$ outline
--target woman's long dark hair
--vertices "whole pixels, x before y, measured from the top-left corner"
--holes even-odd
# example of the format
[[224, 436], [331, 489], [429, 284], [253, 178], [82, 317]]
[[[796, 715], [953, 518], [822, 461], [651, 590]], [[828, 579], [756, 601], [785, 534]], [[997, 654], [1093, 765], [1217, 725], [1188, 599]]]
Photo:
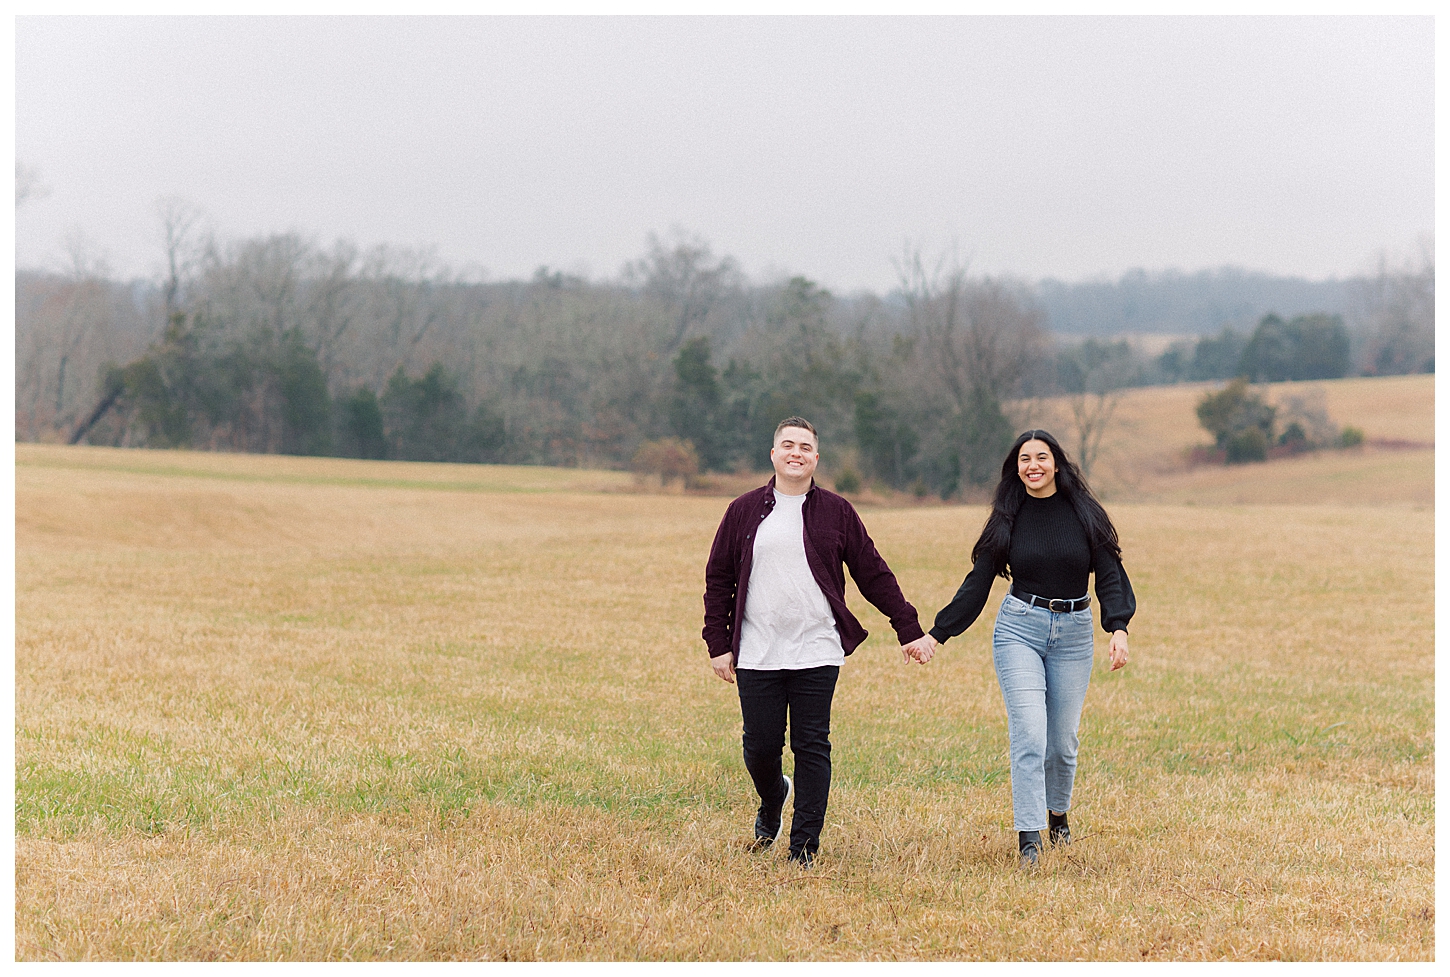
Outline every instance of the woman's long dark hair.
[[992, 508], [971, 554], [973, 565], [983, 553], [989, 555], [996, 575], [1008, 578], [1007, 563], [1012, 531], [1016, 518], [1027, 495], [1025, 486], [1018, 475], [1017, 460], [1022, 446], [1030, 440], [1039, 440], [1047, 444], [1054, 457], [1056, 467], [1055, 480], [1056, 490], [1067, 498], [1086, 533], [1093, 551], [1105, 546], [1120, 560], [1121, 549], [1117, 532], [1110, 518], [1091, 490], [1078, 466], [1069, 459], [1059, 443], [1049, 432], [1034, 428], [1018, 436], [1003, 462], [1001, 478], [995, 491]]

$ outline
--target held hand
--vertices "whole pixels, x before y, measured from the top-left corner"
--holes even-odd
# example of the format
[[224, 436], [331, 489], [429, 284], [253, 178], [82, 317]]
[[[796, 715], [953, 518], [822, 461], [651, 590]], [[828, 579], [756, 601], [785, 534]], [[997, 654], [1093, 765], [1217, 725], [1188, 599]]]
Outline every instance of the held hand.
[[903, 659], [911, 658], [921, 664], [925, 664], [931, 660], [938, 645], [937, 641], [929, 633], [902, 647]]
[[735, 671], [733, 654], [728, 653], [710, 659], [711, 666], [715, 674], [724, 681], [731, 684], [735, 684]]
[[1110, 640], [1109, 649], [1110, 670], [1117, 670], [1125, 666], [1128, 660], [1128, 636], [1126, 631], [1119, 630], [1114, 632]]
[[900, 648], [904, 663], [907, 663], [918, 660], [918, 645], [921, 639], [916, 639], [916, 641], [902, 645]]

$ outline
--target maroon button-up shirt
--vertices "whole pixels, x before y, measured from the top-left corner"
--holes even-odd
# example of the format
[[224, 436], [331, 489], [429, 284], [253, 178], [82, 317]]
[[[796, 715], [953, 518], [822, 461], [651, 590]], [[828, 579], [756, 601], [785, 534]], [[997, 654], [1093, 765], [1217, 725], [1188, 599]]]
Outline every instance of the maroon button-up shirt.
[[[863, 596], [887, 616], [902, 645], [923, 636], [915, 608], [905, 599], [891, 570], [877, 551], [858, 514], [845, 498], [813, 484], [802, 507], [805, 553], [813, 577], [831, 607], [845, 654], [850, 655], [869, 635], [845, 604], [844, 563]], [[774, 476], [767, 485], [740, 496], [730, 504], [719, 527], [706, 565], [703, 636], [711, 658], [730, 653], [738, 660], [740, 634], [752, 561], [755, 533], [763, 519], [774, 510]]]

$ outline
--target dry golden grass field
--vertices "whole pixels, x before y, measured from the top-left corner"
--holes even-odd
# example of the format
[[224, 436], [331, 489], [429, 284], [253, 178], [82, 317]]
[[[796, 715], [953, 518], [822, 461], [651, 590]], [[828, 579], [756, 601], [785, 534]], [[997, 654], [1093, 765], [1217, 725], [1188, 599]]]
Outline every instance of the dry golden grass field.
[[[711, 676], [699, 635], [703, 562], [725, 498], [633, 493], [620, 473], [16, 446], [16, 945], [19, 959], [1434, 959], [1433, 522], [1428, 461], [1374, 497], [1375, 475], [1342, 499], [1316, 490], [1323, 472], [1282, 476], [1284, 461], [1255, 467], [1315, 504], [1237, 504], [1233, 497], [1126, 499], [1113, 504], [1140, 603], [1127, 670], [1096, 669], [1085, 709], [1071, 848], [1049, 851], [1033, 874], [1015, 868], [1003, 710], [989, 658], [990, 624], [979, 624], [924, 667], [903, 665], [884, 619], [852, 592], [850, 600], [874, 634], [844, 667], [834, 712], [835, 776], [820, 859], [808, 874], [746, 847], [755, 803], [739, 754], [739, 713], [733, 690]], [[985, 511], [979, 505], [863, 508], [867, 526], [925, 618], [954, 592]], [[1347, 470], [1416, 452], [1336, 455]]]

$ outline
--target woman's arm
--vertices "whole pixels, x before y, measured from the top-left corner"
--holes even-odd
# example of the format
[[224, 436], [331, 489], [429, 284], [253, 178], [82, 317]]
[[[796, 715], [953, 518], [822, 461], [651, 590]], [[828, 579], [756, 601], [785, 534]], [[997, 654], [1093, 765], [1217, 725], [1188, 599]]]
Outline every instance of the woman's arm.
[[966, 577], [953, 598], [937, 615], [929, 635], [941, 643], [964, 632], [979, 616], [990, 594], [995, 571], [989, 554], [982, 554]]
[[1099, 605], [1101, 623], [1104, 631], [1110, 634], [1120, 631], [1125, 633], [1136, 609], [1135, 598], [1120, 560], [1106, 546], [1099, 546], [1094, 553], [1094, 586]]
[[1099, 547], [1094, 556], [1094, 581], [1099, 603], [1102, 626], [1111, 635], [1108, 652], [1111, 670], [1117, 670], [1125, 666], [1128, 660], [1128, 635], [1126, 629], [1136, 610], [1136, 600], [1121, 561], [1107, 547]]

